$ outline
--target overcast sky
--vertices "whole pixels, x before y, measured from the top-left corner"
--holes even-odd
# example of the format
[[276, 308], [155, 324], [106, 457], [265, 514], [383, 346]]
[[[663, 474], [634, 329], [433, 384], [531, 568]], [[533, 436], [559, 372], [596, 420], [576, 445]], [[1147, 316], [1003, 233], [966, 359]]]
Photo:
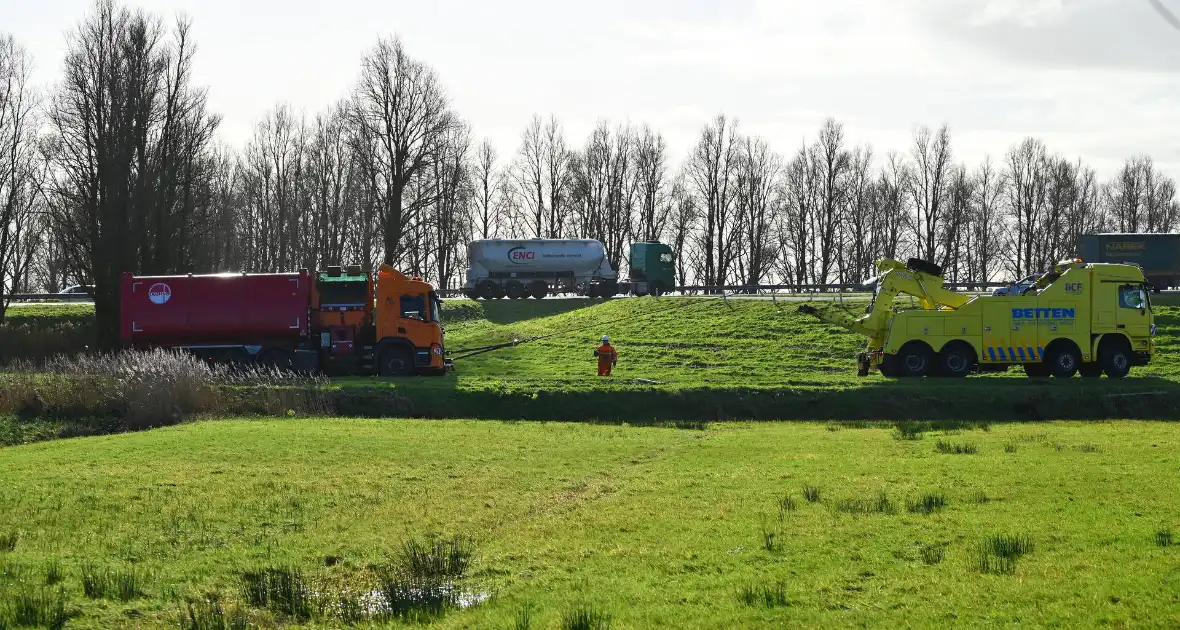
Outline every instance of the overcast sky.
[[[195, 80], [209, 87], [212, 108], [223, 114], [222, 137], [231, 144], [244, 144], [259, 117], [281, 100], [312, 113], [343, 96], [356, 79], [360, 58], [380, 34], [400, 34], [411, 53], [436, 67], [459, 112], [471, 123], [477, 138], [489, 137], [505, 156], [514, 152], [532, 114], [557, 114], [572, 144], [581, 145], [598, 118], [650, 124], [664, 133], [678, 163], [710, 117], [722, 112], [738, 119], [744, 132], [764, 136], [780, 153], [792, 153], [829, 115], [844, 123], [850, 143], [871, 143], [879, 155], [890, 149], [907, 150], [915, 126], [950, 124], [956, 157], [973, 164], [989, 154], [998, 160], [1012, 144], [1030, 133], [1045, 140], [1051, 151], [1086, 161], [1107, 177], [1133, 152], [1148, 153], [1174, 177], [1179, 177], [1180, 34], [1144, 0], [605, 0], [575, 4], [551, 0], [144, 0], [133, 4], [170, 17], [180, 11], [193, 19], [198, 46]], [[0, 31], [10, 32], [34, 54], [40, 83], [57, 81], [66, 34], [89, 9], [89, 0], [0, 0]], [[1157, 0], [1179, 15], [1180, 0]]]

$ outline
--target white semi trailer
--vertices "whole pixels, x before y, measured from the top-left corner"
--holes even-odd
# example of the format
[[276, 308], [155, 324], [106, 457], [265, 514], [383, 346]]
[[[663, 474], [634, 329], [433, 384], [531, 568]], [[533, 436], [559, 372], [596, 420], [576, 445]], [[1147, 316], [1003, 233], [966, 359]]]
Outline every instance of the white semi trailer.
[[541, 299], [552, 293], [575, 293], [592, 297], [607, 297], [615, 295], [618, 287], [618, 275], [611, 267], [602, 244], [598, 240], [576, 239], [492, 239], [475, 241], [468, 245], [467, 254], [469, 265], [462, 291], [469, 298], [496, 299], [504, 297], [515, 299], [531, 297]]

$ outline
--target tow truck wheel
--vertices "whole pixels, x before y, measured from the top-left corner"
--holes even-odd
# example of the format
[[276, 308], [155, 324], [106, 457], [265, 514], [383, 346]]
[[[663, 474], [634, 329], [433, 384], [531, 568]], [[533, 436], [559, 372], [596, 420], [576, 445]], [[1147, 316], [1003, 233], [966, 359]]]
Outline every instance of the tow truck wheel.
[[1131, 360], [1130, 351], [1125, 342], [1113, 340], [1102, 344], [1099, 353], [1099, 362], [1104, 373], [1110, 378], [1123, 378], [1129, 374]]
[[923, 343], [915, 343], [911, 342], [902, 347], [897, 357], [896, 369], [900, 377], [916, 378], [925, 376], [929, 373], [933, 360], [932, 351]]
[[507, 297], [514, 300], [527, 297], [526, 289], [522, 283], [513, 281], [507, 284], [506, 291]]
[[533, 281], [529, 287], [529, 292], [534, 299], [544, 299], [548, 293], [548, 285], [542, 281]]
[[965, 344], [956, 342], [949, 345], [941, 351], [938, 356], [937, 375], [946, 377], [959, 378], [968, 376], [973, 370], [975, 362], [974, 352]]
[[1076, 374], [1081, 363], [1080, 353], [1065, 344], [1061, 344], [1050, 348], [1045, 357], [1045, 367], [1054, 378], [1071, 378]]

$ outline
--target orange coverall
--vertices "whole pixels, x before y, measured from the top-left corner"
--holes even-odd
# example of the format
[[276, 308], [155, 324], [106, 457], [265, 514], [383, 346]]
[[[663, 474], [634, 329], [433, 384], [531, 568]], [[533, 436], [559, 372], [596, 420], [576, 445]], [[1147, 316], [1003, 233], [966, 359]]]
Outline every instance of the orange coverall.
[[617, 352], [610, 344], [604, 344], [596, 348], [594, 353], [598, 360], [598, 376], [610, 376], [613, 366], [617, 361]]

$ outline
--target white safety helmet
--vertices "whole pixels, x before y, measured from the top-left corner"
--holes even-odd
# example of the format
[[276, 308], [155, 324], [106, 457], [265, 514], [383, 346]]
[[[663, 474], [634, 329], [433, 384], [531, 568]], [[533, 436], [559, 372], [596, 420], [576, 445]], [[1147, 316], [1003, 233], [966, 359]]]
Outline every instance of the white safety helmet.
[[605, 335], [603, 337], [602, 335], [601, 341], [604, 343], [609, 343], [609, 337]]

